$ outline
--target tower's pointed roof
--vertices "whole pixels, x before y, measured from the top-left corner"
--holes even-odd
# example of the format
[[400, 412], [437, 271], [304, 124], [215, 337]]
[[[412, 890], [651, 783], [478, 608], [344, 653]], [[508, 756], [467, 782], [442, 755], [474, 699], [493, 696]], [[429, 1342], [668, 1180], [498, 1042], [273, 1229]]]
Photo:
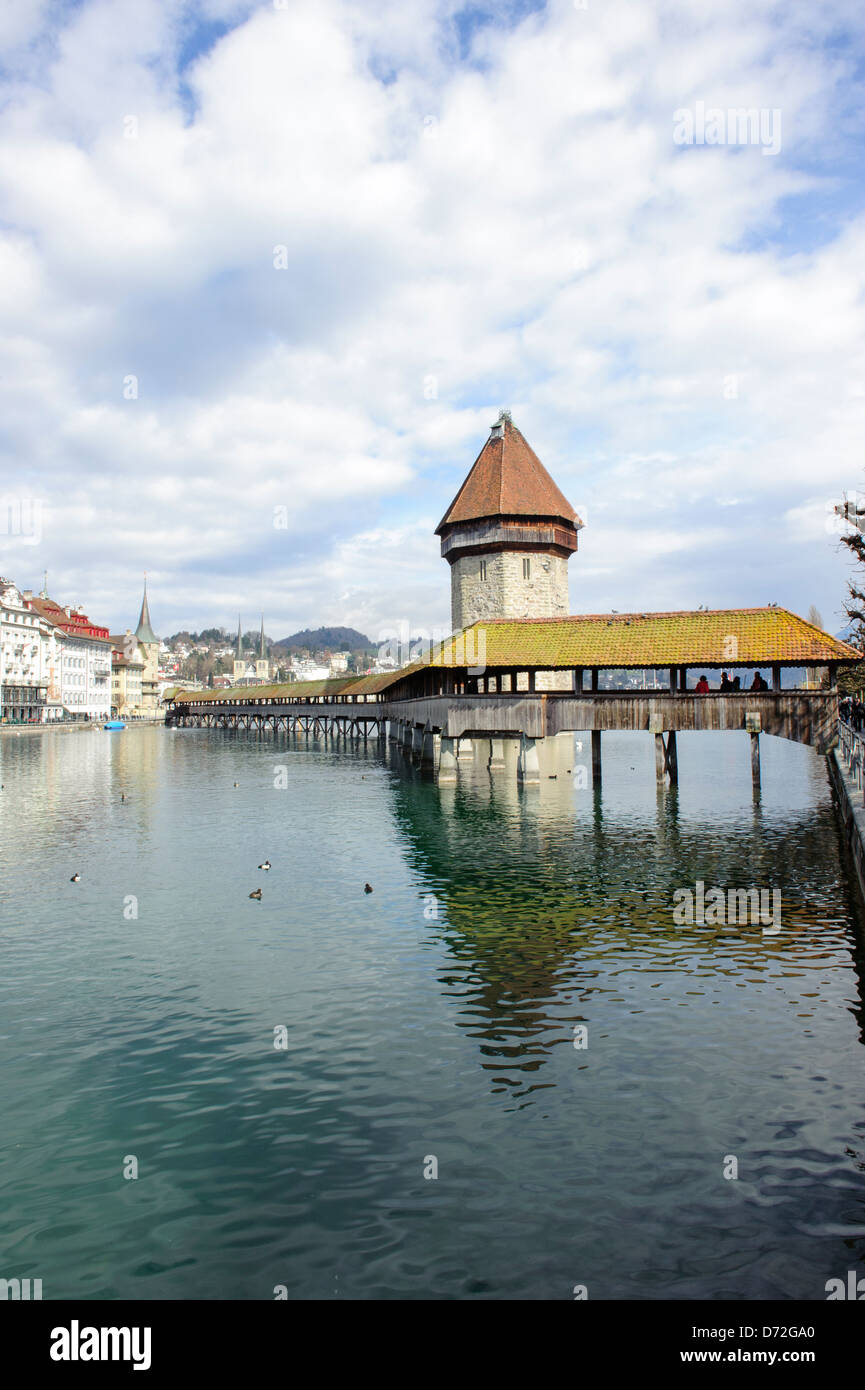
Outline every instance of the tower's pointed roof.
[[243, 655], [242, 648], [241, 619], [239, 614], [238, 621], [237, 644], [237, 658], [241, 660]]
[[263, 613], [261, 619], [260, 642], [260, 659], [265, 660], [265, 639], [264, 628]]
[[153, 631], [150, 618], [145, 579], [144, 592], [139, 620], [135, 635], [138, 641], [145, 643], [158, 643], [159, 639]]
[[446, 526], [494, 516], [529, 516], [561, 518], [572, 525], [582, 525], [576, 513], [511, 419], [509, 412], [503, 411], [464, 482], [436, 530], [439, 535]]

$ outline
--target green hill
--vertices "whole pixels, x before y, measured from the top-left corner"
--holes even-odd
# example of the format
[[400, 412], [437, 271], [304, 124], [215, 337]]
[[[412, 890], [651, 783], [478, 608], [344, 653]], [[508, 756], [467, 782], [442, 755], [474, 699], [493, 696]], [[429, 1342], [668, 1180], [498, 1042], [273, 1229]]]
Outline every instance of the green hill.
[[365, 635], [352, 628], [337, 626], [302, 630], [273, 644], [275, 648], [280, 648], [287, 651], [294, 650], [362, 652], [372, 654], [377, 651], [376, 645]]

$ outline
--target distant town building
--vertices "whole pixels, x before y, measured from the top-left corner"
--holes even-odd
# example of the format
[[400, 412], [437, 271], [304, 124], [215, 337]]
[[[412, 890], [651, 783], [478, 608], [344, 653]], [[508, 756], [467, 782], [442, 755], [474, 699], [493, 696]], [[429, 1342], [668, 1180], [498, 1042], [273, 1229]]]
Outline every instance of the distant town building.
[[330, 667], [315, 662], [311, 660], [293, 662], [291, 666], [291, 679], [301, 681], [319, 681], [329, 679], [331, 674]]
[[257, 658], [244, 657], [242, 643], [242, 634], [240, 616], [238, 620], [237, 646], [233, 667], [232, 685], [268, 684], [272, 679], [271, 665], [266, 656], [263, 615], [262, 614], [259, 647], [259, 654]]

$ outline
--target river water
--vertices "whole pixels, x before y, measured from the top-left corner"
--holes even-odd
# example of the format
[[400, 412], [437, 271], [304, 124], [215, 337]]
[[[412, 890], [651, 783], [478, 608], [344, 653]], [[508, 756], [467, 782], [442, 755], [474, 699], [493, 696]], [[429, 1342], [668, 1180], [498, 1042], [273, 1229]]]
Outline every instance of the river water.
[[[120, 732], [24, 733], [0, 738], [0, 1145], [0, 1278], [42, 1278], [44, 1298], [394, 1298], [569, 1299], [583, 1285], [590, 1299], [825, 1299], [825, 1284], [865, 1262], [865, 1073], [862, 912], [840, 845], [824, 763], [808, 748], [763, 738], [763, 794], [753, 800], [747, 735], [679, 735], [679, 791], [658, 794], [649, 735], [605, 735], [602, 790], [573, 785], [585, 754], [566, 742], [557, 777], [520, 791], [511, 767], [491, 776], [483, 759], [461, 765], [459, 786], [439, 789], [392, 747], [148, 726]], [[781, 890], [781, 926], [673, 924], [673, 893], [696, 884]]]

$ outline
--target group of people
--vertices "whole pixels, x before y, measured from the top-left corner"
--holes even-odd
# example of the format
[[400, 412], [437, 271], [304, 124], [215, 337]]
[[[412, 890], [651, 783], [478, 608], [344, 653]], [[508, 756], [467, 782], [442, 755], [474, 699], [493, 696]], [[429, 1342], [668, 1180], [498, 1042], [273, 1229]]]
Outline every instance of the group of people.
[[839, 703], [839, 712], [841, 719], [850, 724], [855, 731], [861, 732], [865, 726], [865, 704], [854, 696], [849, 696], [842, 699]]
[[[737, 675], [731, 679], [727, 672], [723, 670], [720, 685], [720, 693], [727, 693], [738, 692], [742, 689], [740, 676]], [[757, 671], [749, 688], [752, 692], [769, 691], [769, 685], [759, 671]], [[695, 688], [695, 693], [710, 693], [710, 688], [706, 674], [700, 676]]]

